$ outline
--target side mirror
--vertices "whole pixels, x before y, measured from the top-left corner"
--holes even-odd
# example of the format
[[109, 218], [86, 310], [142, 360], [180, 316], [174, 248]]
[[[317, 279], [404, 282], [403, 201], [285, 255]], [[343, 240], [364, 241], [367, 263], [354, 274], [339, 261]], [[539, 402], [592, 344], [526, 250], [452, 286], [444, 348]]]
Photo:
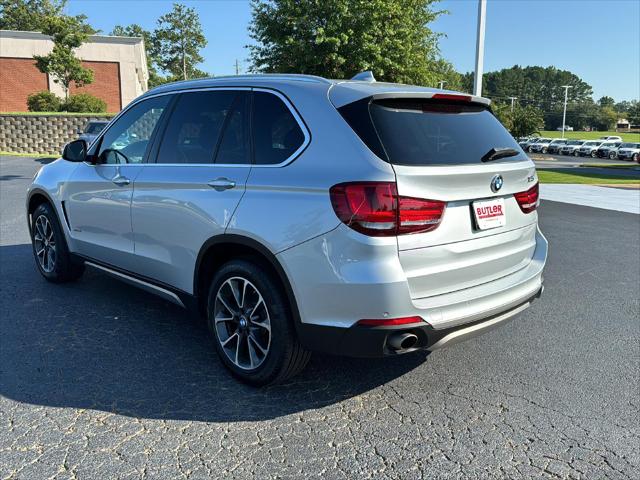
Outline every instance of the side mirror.
[[69, 143], [64, 147], [62, 158], [68, 161], [75, 162], [84, 162], [87, 158], [87, 145], [86, 140], [76, 140]]

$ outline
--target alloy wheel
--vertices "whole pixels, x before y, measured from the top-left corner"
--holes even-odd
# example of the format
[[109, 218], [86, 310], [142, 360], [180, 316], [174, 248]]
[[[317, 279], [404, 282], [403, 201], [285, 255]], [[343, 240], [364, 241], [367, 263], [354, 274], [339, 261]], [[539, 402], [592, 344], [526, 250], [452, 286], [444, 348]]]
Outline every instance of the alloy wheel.
[[44, 215], [39, 215], [35, 221], [34, 244], [35, 252], [40, 266], [44, 272], [51, 273], [55, 269], [56, 255], [56, 244], [54, 231], [48, 218]]
[[215, 297], [214, 312], [214, 327], [218, 341], [228, 359], [238, 367], [244, 370], [253, 370], [259, 367], [267, 357], [271, 343], [271, 324], [268, 308], [261, 294], [254, 284], [242, 277], [235, 276], [228, 279], [219, 287]]

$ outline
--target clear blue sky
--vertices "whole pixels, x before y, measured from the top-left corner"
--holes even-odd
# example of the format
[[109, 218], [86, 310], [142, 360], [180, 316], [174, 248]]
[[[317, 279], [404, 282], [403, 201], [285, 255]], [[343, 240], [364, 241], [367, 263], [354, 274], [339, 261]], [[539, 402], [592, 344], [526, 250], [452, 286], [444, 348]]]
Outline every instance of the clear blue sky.
[[[529, 65], [554, 66], [574, 72], [593, 87], [595, 99], [607, 94], [618, 100], [638, 99], [640, 95], [640, 0], [488, 0], [485, 48], [485, 71], [491, 71], [518, 64], [524, 66]], [[201, 68], [216, 75], [233, 74], [236, 57], [241, 63], [241, 70], [245, 71], [248, 52], [245, 46], [251, 41], [246, 30], [251, 18], [249, 2], [245, 0], [201, 0], [181, 2], [198, 10], [208, 44], [203, 53], [205, 61]], [[433, 29], [446, 35], [440, 43], [442, 53], [461, 73], [474, 69], [477, 0], [444, 0], [436, 7], [451, 12], [440, 17], [433, 25]], [[171, 9], [171, 0], [70, 0], [67, 11], [72, 14], [85, 13], [94, 27], [108, 34], [115, 24], [138, 23], [149, 30], [153, 29], [157, 18]]]

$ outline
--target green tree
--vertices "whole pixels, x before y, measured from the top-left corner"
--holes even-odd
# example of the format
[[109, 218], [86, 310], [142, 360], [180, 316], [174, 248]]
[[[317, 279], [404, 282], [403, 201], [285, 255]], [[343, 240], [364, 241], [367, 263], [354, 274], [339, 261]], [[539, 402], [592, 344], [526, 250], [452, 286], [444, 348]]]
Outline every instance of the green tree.
[[614, 107], [615, 105], [615, 100], [611, 97], [607, 96], [603, 96], [598, 100], [598, 104], [602, 107]]
[[157, 22], [157, 28], [153, 34], [154, 49], [157, 54], [157, 62], [161, 69], [167, 72], [175, 79], [186, 79], [207, 76], [204, 72], [195, 67], [204, 60], [199, 51], [207, 45], [207, 41], [203, 33], [198, 14], [191, 8], [175, 3], [171, 12], [160, 17]]
[[42, 31], [46, 18], [60, 16], [68, 0], [0, 0], [0, 30]]
[[145, 49], [147, 65], [149, 76], [148, 85], [152, 88], [168, 81], [167, 79], [158, 73], [157, 66], [159, 62], [157, 46], [152, 32], [144, 29], [139, 25], [135, 23], [127, 26], [116, 25], [109, 35], [119, 36], [143, 38]]
[[600, 110], [598, 115], [596, 119], [595, 125], [597, 129], [603, 131], [607, 131], [615, 128], [616, 123], [618, 118], [618, 114], [612, 106], [603, 106]]
[[432, 62], [431, 70], [437, 79], [435, 83], [431, 86], [435, 87], [439, 87], [439, 82], [444, 82], [443, 89], [462, 91], [464, 86], [463, 81], [463, 76], [455, 70], [452, 64], [441, 58]]
[[640, 124], [640, 103], [637, 99], [633, 101], [631, 101], [629, 107], [627, 111], [628, 119], [632, 125], [636, 125]]
[[52, 51], [48, 55], [40, 56], [34, 56], [37, 68], [44, 73], [51, 74], [55, 82], [61, 84], [65, 93], [65, 99], [68, 98], [71, 82], [80, 87], [93, 82], [93, 71], [82, 66], [81, 62], [75, 55], [74, 50], [84, 43], [94, 31], [91, 27], [77, 17], [65, 16], [47, 16], [43, 24], [42, 33], [51, 36], [54, 44]]
[[500, 102], [494, 102], [492, 105], [492, 111], [501, 122], [510, 132], [515, 137], [527, 136], [540, 131], [544, 126], [544, 120], [542, 111], [536, 107], [530, 106], [522, 106], [516, 103], [512, 110], [510, 103]]
[[543, 113], [539, 108], [532, 106], [516, 106], [514, 109], [512, 124], [510, 131], [514, 137], [518, 137], [527, 136], [540, 131], [544, 126], [544, 118]]
[[313, 74], [333, 78], [349, 78], [361, 71], [372, 70], [377, 80], [426, 85], [435, 85], [440, 78], [431, 68], [439, 57], [438, 44], [439, 34], [433, 32], [428, 26], [442, 13], [432, 9], [437, 0], [375, 0], [363, 1], [341, 0], [272, 0], [268, 1], [252, 0], [252, 22], [249, 28], [250, 36], [257, 44], [249, 46], [252, 71]]

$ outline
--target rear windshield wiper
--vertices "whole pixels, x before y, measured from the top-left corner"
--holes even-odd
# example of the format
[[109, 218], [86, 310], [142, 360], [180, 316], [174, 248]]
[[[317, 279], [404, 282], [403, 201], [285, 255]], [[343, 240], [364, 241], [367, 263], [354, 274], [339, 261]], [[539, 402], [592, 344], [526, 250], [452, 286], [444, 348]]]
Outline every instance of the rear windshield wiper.
[[520, 151], [512, 148], [493, 148], [486, 153], [481, 159], [482, 162], [487, 162], [495, 160], [514, 156], [519, 155]]

